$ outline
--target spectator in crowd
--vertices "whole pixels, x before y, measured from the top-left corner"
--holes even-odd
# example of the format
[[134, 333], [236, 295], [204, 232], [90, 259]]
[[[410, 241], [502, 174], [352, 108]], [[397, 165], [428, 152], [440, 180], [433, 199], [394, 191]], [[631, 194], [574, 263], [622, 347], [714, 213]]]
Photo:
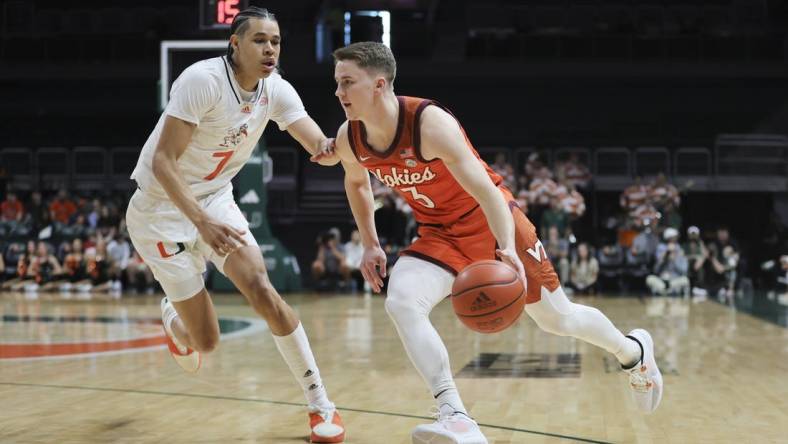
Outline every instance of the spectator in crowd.
[[[537, 232], [544, 236], [548, 229], [542, 229], [541, 222], [543, 213], [551, 206], [551, 202], [554, 197], [557, 184], [553, 181], [551, 172], [547, 168], [541, 167], [535, 172], [536, 176], [530, 181], [529, 190], [531, 200], [529, 203], [529, 219], [533, 221], [537, 226]], [[532, 213], [533, 217], [530, 216]]]
[[553, 197], [550, 202], [550, 207], [542, 213], [540, 223], [540, 230], [541, 238], [547, 238], [549, 235], [550, 229], [555, 228], [557, 229], [560, 237], [564, 237], [568, 235], [569, 223], [569, 216], [564, 210], [561, 202], [558, 197]]
[[563, 237], [556, 226], [551, 226], [548, 230], [546, 240], [543, 245], [546, 253], [555, 266], [561, 282], [569, 282], [569, 264], [570, 242], [564, 237]]
[[784, 297], [788, 297], [788, 254], [780, 256], [780, 268], [777, 275], [776, 284], [776, 293]]
[[117, 229], [120, 223], [120, 216], [118, 212], [118, 208], [114, 205], [102, 205], [100, 212], [100, 216], [97, 224], [98, 228], [97, 232], [105, 238], [111, 237], [112, 233]]
[[78, 213], [73, 219], [73, 223], [66, 225], [58, 225], [57, 232], [60, 236], [67, 238], [85, 238], [91, 232], [85, 219], [85, 215], [81, 213]]
[[318, 250], [316, 259], [312, 265], [312, 274], [314, 279], [319, 282], [323, 281], [324, 284], [328, 284], [330, 288], [334, 288], [336, 283], [348, 281], [350, 271], [345, 262], [345, 255], [343, 251], [343, 246], [339, 242], [339, 229], [333, 228], [319, 236], [317, 243]]
[[98, 222], [101, 215], [102, 207], [101, 203], [99, 199], [94, 199], [88, 212], [86, 219], [89, 227], [94, 230], [98, 228]]
[[700, 229], [696, 226], [690, 226], [687, 230], [687, 240], [683, 248], [684, 253], [688, 261], [688, 276], [690, 280], [693, 296], [701, 298], [705, 297], [707, 293], [705, 279], [705, 272], [707, 261], [709, 257], [709, 252], [700, 236]]
[[715, 240], [708, 244], [710, 268], [710, 280], [709, 287], [713, 294], [716, 294], [718, 298], [721, 302], [733, 303], [733, 296], [737, 281], [740, 257], [736, 242], [730, 236], [729, 230], [726, 226], [722, 226], [717, 229]]
[[5, 269], [6, 271], [6, 266], [3, 254], [0, 254], [0, 283], [1, 283], [5, 280], [6, 276]]
[[14, 278], [10, 279], [3, 283], [1, 289], [6, 290], [19, 291], [29, 284], [34, 284], [34, 277], [30, 265], [36, 253], [36, 243], [31, 240], [27, 242], [26, 247], [23, 251], [18, 251], [18, 244], [12, 244], [7, 253], [9, 267], [12, 263], [10, 259], [16, 257]]
[[559, 185], [558, 192], [557, 194], [563, 210], [571, 219], [575, 220], [583, 216], [586, 210], [585, 199], [575, 188], [573, 184], [568, 179], [564, 179]]
[[621, 208], [625, 211], [626, 214], [631, 215], [640, 207], [649, 204], [650, 191], [648, 186], [642, 183], [642, 179], [638, 176], [633, 184], [627, 187], [622, 193], [619, 200]]
[[77, 208], [74, 202], [70, 199], [66, 190], [61, 189], [54, 200], [50, 204], [49, 208], [50, 212], [50, 217], [53, 222], [57, 222], [67, 226], [71, 218], [77, 211]]
[[723, 249], [727, 246], [731, 246], [735, 251], [738, 251], [738, 245], [736, 241], [730, 237], [730, 231], [728, 227], [723, 225], [719, 227], [716, 231], [716, 236], [709, 246], [710, 252], [713, 254], [717, 254], [721, 253]]
[[636, 227], [639, 231], [632, 241], [632, 243], [627, 253], [627, 262], [630, 264], [650, 264], [656, 253], [659, 239], [652, 228], [654, 224], [653, 219], [645, 219], [643, 225]]
[[688, 276], [688, 264], [687, 259], [684, 254], [678, 243], [679, 231], [673, 228], [667, 228], [663, 234], [664, 242], [658, 246], [656, 254], [656, 260], [654, 268], [654, 274], [647, 276], [646, 282], [652, 293], [656, 295], [679, 294], [689, 297], [690, 282]]
[[0, 205], [0, 221], [7, 222], [21, 222], [25, 214], [23, 205], [17, 198], [16, 193], [9, 191], [7, 194], [6, 198]]
[[65, 278], [68, 282], [60, 287], [62, 291], [75, 290], [82, 292], [89, 291], [92, 286], [87, 274], [85, 258], [84, 257], [82, 240], [76, 237], [71, 243], [70, 251], [63, 260], [63, 266]]
[[120, 233], [113, 227], [111, 231], [112, 236], [106, 247], [107, 255], [111, 265], [110, 274], [113, 278], [112, 286], [112, 290], [117, 291], [122, 291], [121, 277], [126, 275], [126, 269], [131, 258], [131, 247], [124, 235]]
[[662, 215], [657, 211], [655, 207], [648, 202], [636, 207], [636, 208], [628, 214], [628, 221], [631, 226], [638, 227], [644, 227], [648, 225], [656, 226]]
[[572, 152], [567, 160], [560, 165], [557, 172], [557, 176], [561, 176], [565, 177], [569, 184], [576, 189], [585, 190], [589, 188], [590, 183], [592, 176], [588, 167], [580, 161], [577, 153]]
[[26, 291], [32, 290], [49, 291], [56, 289], [65, 282], [62, 268], [60, 263], [56, 257], [51, 253], [47, 244], [43, 241], [39, 241], [36, 247], [36, 253], [30, 263], [30, 271], [34, 278], [35, 284], [29, 287], [25, 287]]
[[650, 188], [649, 200], [651, 204], [661, 216], [661, 224], [666, 227], [671, 227], [676, 229], [680, 229], [682, 225], [682, 220], [680, 212], [678, 211], [681, 200], [679, 191], [673, 184], [669, 183], [664, 173], [658, 174]]
[[532, 181], [537, 178], [548, 178], [552, 179], [553, 174], [547, 166], [546, 166], [539, 153], [534, 153], [530, 154], [524, 166], [524, 174], [525, 185], [529, 184]]
[[133, 292], [144, 292], [151, 295], [154, 291], [155, 282], [154, 277], [150, 269], [145, 263], [141, 256], [135, 251], [133, 250], [129, 265], [126, 269], [127, 282], [129, 289]]
[[565, 178], [561, 178], [556, 191], [556, 196], [559, 200], [562, 211], [566, 214], [568, 219], [567, 236], [570, 232], [576, 236], [588, 234], [588, 230], [584, 228], [581, 219], [586, 210], [585, 199], [575, 188], [572, 182]]
[[119, 274], [125, 274], [125, 270], [127, 267], [131, 258], [131, 247], [125, 236], [118, 232], [115, 232], [107, 245], [107, 255], [118, 269]]
[[652, 219], [644, 219], [642, 226], [634, 226], [637, 233], [631, 242], [629, 247], [626, 251], [625, 270], [624, 278], [622, 282], [625, 292], [631, 288], [642, 286], [647, 276], [652, 273], [652, 266], [659, 241], [658, 237], [652, 228], [655, 223]]
[[27, 214], [26, 223], [30, 224], [33, 233], [38, 233], [45, 227], [51, 223], [51, 219], [49, 209], [47, 205], [43, 201], [41, 193], [38, 191], [33, 191], [30, 196], [30, 201], [27, 205]]
[[600, 286], [607, 284], [607, 286], [620, 290], [622, 286], [622, 279], [625, 261], [625, 255], [624, 250], [620, 244], [616, 242], [615, 237], [609, 236], [603, 239], [603, 246], [599, 252], [598, 256], [598, 260], [600, 275], [599, 281]]
[[89, 250], [85, 250], [86, 271], [92, 285], [91, 292], [109, 292], [117, 296], [121, 289], [119, 283], [120, 276], [117, 273], [117, 269], [107, 254], [106, 242], [102, 239], [98, 239], [94, 248]]
[[577, 293], [584, 294], [594, 294], [596, 290], [596, 286], [599, 270], [599, 264], [596, 258], [590, 254], [588, 243], [582, 242], [577, 246], [577, 253], [571, 263], [571, 267], [569, 284]]
[[655, 178], [653, 183], [649, 189], [649, 198], [651, 201], [653, 206], [660, 212], [665, 213], [668, 207], [678, 208], [680, 204], [680, 197], [678, 189], [673, 184], [669, 183], [664, 173], [665, 172], [660, 172]]
[[356, 284], [352, 287], [355, 290], [363, 288], [367, 289], [363, 276], [360, 270], [361, 261], [363, 256], [364, 248], [361, 242], [360, 234], [358, 230], [353, 230], [351, 233], [350, 239], [344, 246], [345, 260], [345, 264], [348, 269], [352, 284]]

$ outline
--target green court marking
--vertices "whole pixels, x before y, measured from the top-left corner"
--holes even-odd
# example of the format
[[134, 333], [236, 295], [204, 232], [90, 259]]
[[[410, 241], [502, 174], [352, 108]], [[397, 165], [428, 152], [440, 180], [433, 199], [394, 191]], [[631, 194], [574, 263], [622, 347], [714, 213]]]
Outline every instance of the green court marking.
[[[142, 390], [96, 387], [43, 384], [4, 382], [0, 382], [0, 385], [12, 386], [46, 388], [128, 393], [145, 395], [166, 396], [223, 400], [303, 407], [308, 406], [303, 403], [299, 403], [252, 398], [248, 398], [202, 394], [167, 392]], [[478, 423], [482, 427], [511, 431], [570, 440], [580, 442], [600, 444], [612, 444], [610, 442], [525, 429], [490, 424]], [[337, 410], [372, 414], [428, 420], [433, 421], [432, 417], [380, 411], [352, 408], [337, 406]]]

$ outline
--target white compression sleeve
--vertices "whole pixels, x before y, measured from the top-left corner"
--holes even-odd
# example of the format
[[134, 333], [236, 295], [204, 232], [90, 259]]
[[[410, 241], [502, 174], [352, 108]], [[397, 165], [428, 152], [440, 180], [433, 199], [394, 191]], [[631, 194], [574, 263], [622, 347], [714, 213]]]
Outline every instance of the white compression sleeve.
[[439, 406], [449, 404], [455, 411], [466, 412], [455, 385], [452, 374], [447, 350], [441, 338], [429, 320], [429, 314], [434, 306], [450, 294], [454, 275], [436, 265], [420, 259], [404, 256], [397, 261], [392, 271], [387, 290], [386, 309], [395, 325], [407, 353], [416, 368], [429, 387]]

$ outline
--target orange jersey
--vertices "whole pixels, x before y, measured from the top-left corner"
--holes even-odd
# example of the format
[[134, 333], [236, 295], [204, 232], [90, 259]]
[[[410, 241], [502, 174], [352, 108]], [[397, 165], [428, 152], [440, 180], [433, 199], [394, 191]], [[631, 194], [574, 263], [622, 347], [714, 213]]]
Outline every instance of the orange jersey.
[[[451, 114], [446, 108], [432, 100], [412, 97], [397, 96], [399, 107], [398, 128], [392, 143], [384, 152], [377, 152], [367, 144], [364, 124], [360, 121], [350, 121], [348, 127], [348, 135], [351, 147], [358, 162], [373, 174], [380, 181], [397, 192], [412, 207], [415, 220], [421, 224], [445, 225], [455, 221], [475, 209], [478, 205], [475, 199], [463, 189], [441, 159], [426, 160], [422, 155], [420, 145], [420, 115], [428, 105], [438, 106]], [[502, 183], [502, 178], [491, 169], [480, 157], [463, 131], [467, 147], [482, 164], [493, 183], [497, 186]]]

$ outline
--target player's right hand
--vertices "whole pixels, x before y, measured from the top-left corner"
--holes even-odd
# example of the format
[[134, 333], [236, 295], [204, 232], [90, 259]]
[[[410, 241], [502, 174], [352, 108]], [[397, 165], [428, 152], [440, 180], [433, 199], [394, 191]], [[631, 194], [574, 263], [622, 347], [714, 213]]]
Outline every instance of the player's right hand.
[[220, 256], [225, 256], [246, 245], [243, 236], [247, 231], [234, 228], [211, 217], [208, 217], [200, 224], [196, 226], [203, 240]]
[[368, 282], [375, 293], [379, 293], [383, 286], [383, 280], [386, 276], [386, 268], [387, 260], [385, 252], [378, 246], [365, 248], [360, 266], [360, 270], [366, 282]]
[[525, 284], [527, 282], [524, 267], [521, 261], [514, 248], [507, 248], [503, 249], [496, 249], [496, 255], [501, 258], [502, 261], [508, 264], [513, 267], [516, 271], [521, 280]]

